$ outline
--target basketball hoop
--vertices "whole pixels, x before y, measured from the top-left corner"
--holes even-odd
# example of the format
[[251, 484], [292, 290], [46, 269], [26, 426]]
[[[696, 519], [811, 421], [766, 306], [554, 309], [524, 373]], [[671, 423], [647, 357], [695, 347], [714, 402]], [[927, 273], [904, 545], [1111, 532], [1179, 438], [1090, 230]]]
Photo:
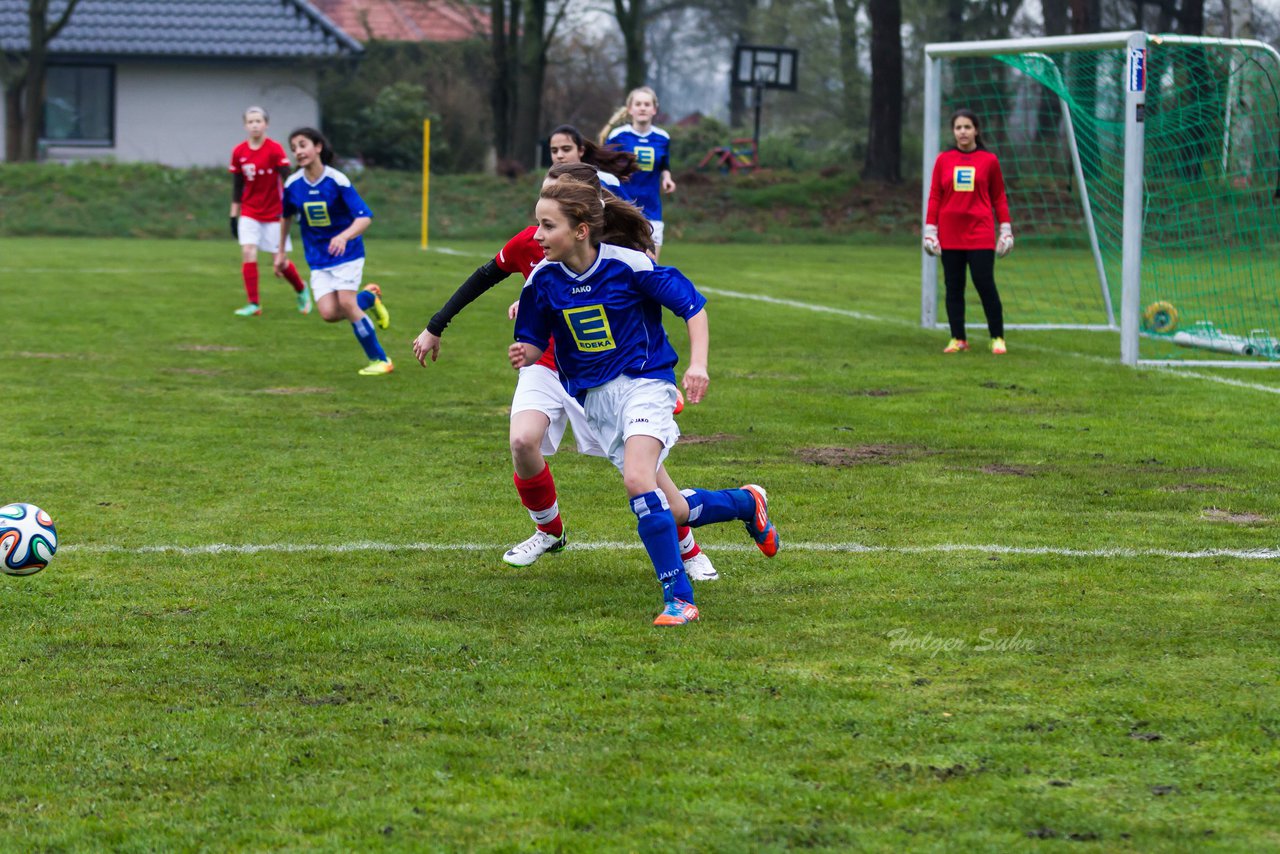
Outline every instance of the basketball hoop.
[[733, 66], [732, 85], [736, 87], [750, 87], [754, 93], [755, 126], [753, 139], [758, 163], [762, 99], [764, 89], [796, 90], [798, 86], [797, 74], [798, 50], [782, 47], [740, 44], [735, 47]]

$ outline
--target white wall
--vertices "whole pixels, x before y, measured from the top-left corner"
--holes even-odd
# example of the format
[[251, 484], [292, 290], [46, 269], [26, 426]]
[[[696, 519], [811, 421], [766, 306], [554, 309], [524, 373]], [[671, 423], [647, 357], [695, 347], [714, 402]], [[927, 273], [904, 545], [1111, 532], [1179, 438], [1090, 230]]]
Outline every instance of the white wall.
[[300, 66], [280, 65], [234, 67], [223, 64], [124, 62], [116, 64], [115, 146], [110, 148], [49, 147], [48, 160], [108, 159], [123, 162], [154, 162], [174, 166], [226, 166], [233, 146], [245, 138], [242, 119], [243, 110], [250, 105], [262, 105], [270, 115], [269, 135], [287, 148], [286, 135], [294, 128], [305, 125], [318, 126], [319, 118], [315, 73]]

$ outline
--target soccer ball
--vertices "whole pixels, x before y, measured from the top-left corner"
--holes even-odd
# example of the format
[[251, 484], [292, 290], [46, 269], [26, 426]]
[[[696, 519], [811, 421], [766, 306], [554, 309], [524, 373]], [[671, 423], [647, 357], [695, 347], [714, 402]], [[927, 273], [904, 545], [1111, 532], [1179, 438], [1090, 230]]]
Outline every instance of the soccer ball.
[[22, 576], [34, 574], [45, 567], [57, 550], [57, 536], [52, 519], [46, 512], [32, 504], [14, 503], [0, 508], [0, 568], [7, 575]]

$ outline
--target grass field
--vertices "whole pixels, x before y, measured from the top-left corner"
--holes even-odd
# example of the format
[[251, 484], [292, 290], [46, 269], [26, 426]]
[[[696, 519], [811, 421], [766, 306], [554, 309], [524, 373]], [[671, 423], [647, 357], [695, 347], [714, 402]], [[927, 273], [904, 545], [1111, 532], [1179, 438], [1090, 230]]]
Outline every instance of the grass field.
[[0, 359], [7, 373], [0, 426], [7, 467], [0, 501], [33, 501], [54, 515], [62, 548], [44, 573], [0, 580], [0, 769], [0, 850], [390, 849], [609, 850], [1075, 850], [1260, 850], [1280, 847], [1280, 686], [1276, 670], [1280, 425], [1274, 419], [1280, 375], [1207, 369], [1185, 374], [1123, 369], [1111, 334], [1012, 333], [1009, 356], [939, 354], [946, 334], [918, 329], [918, 248], [671, 245], [665, 254], [709, 294], [712, 337], [710, 399], [679, 416], [685, 436], [669, 462], [677, 483], [716, 488], [753, 481], [767, 486], [785, 550], [767, 562], [736, 525], [698, 532], [723, 577], [697, 589], [704, 620], [679, 631], [650, 627], [660, 600], [617, 475], [605, 462], [565, 452], [552, 459], [572, 547], [519, 572], [498, 559], [531, 525], [511, 487], [505, 420], [514, 378], [504, 359], [515, 280], [470, 307], [446, 332], [441, 362], [420, 369], [407, 348], [429, 315], [497, 245], [455, 242], [428, 252], [372, 236], [367, 277], [382, 283], [394, 325], [381, 336], [399, 367], [389, 378], [358, 378], [363, 360], [349, 328], [294, 314], [288, 287], [265, 276], [262, 318], [233, 317], [243, 298], [232, 242], [0, 239]]

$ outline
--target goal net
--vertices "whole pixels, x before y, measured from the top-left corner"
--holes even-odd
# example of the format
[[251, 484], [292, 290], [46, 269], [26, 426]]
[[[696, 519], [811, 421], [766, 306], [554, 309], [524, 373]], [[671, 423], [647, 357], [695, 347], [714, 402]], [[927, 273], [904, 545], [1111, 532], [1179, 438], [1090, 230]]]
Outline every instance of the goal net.
[[[1149, 361], [1280, 365], [1280, 54], [1262, 42], [1126, 33], [927, 45], [922, 196], [926, 205], [934, 157], [953, 143], [948, 117], [962, 107], [977, 114], [985, 145], [998, 156], [1005, 179], [1016, 241], [1014, 253], [997, 263], [996, 274], [1008, 328], [1070, 328], [1120, 331], [1122, 360], [1130, 365]], [[937, 259], [922, 254], [922, 324], [940, 325], [941, 284]]]

